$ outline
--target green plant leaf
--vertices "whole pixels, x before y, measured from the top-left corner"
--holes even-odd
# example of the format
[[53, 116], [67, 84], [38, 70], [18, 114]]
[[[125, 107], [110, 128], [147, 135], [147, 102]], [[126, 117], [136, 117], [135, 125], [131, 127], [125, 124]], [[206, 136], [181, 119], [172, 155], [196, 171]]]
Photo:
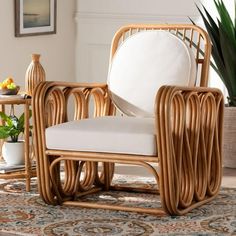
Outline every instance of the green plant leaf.
[[196, 24], [188, 15], [188, 19], [192, 22], [193, 25], [197, 25]]
[[9, 137], [10, 135], [10, 128], [7, 126], [0, 126], [0, 139], [5, 139]]
[[234, 25], [232, 20], [227, 10], [223, 1], [222, 0], [220, 1], [214, 0], [215, 5], [220, 17], [220, 20], [222, 24], [224, 27], [225, 32], [226, 32], [231, 40], [234, 40], [235, 36], [235, 34]]
[[235, 2], [234, 13], [235, 13], [234, 26], [235, 37], [236, 39], [236, 0]]
[[23, 132], [24, 130], [24, 112], [20, 117], [18, 121], [18, 123], [17, 128]]
[[[1, 126], [0, 127], [0, 139], [4, 139], [10, 137], [13, 142], [17, 142], [18, 138], [19, 135], [24, 132], [24, 121], [25, 121], [23, 112], [19, 119], [15, 116], [7, 116], [4, 112], [0, 112], [0, 116], [1, 118], [5, 123], [5, 125]], [[32, 111], [30, 109], [29, 113], [29, 117], [30, 119], [32, 115]]]
[[[205, 13], [209, 19], [205, 17], [205, 16], [198, 6], [197, 7], [199, 12], [203, 20], [206, 27], [208, 33], [211, 39], [213, 46], [217, 51], [220, 57], [222, 57], [222, 54], [220, 46], [219, 35], [219, 31], [218, 26], [214, 23], [213, 23], [214, 21], [208, 12], [204, 7], [203, 5], [203, 8]], [[213, 26], [209, 23], [210, 22], [212, 22]]]
[[229, 93], [230, 101], [234, 103], [234, 97], [236, 97], [236, 53], [236, 45], [234, 48], [234, 44], [231, 44], [231, 39], [230, 37], [225, 30], [225, 29], [220, 22], [220, 31], [221, 45], [223, 53], [223, 55], [225, 63], [225, 72], [224, 76], [226, 77], [227, 81], [230, 85]]
[[[211, 27], [211, 30], [213, 34], [215, 37], [216, 40], [217, 38], [217, 37], [219, 34], [219, 30], [218, 26], [214, 20], [211, 16], [210, 14], [204, 6], [202, 5], [204, 11], [206, 15], [206, 18], [202, 12], [202, 15], [203, 17], [208, 20], [209, 23]], [[197, 10], [201, 11], [200, 9]]]
[[3, 112], [0, 112], [0, 116], [3, 121], [7, 121], [8, 120], [8, 116]]
[[[19, 118], [19, 124], [22, 126], [24, 126], [24, 120], [25, 122], [24, 118], [24, 114], [23, 112]], [[32, 116], [32, 110], [29, 110], [29, 120]]]
[[23, 112], [19, 118], [19, 123], [24, 123], [24, 114]]
[[11, 126], [12, 124], [12, 122], [10, 118], [9, 119], [9, 115], [8, 117], [4, 112], [0, 112], [0, 116], [2, 120], [6, 122], [6, 125]]
[[[208, 20], [204, 15], [200, 9], [200, 8], [197, 7], [202, 17], [208, 33], [211, 39], [212, 45], [212, 55], [216, 64], [216, 67], [219, 69], [217, 70], [216, 71], [218, 75], [219, 75], [223, 82], [223, 83], [227, 83], [227, 81], [225, 81], [223, 76], [225, 68], [224, 65], [223, 57], [221, 48], [220, 43], [219, 31], [218, 27], [212, 18], [208, 12], [203, 5], [203, 8], [209, 20], [214, 26], [212, 27]], [[213, 68], [215, 68], [214, 66]]]
[[[225, 85], [228, 91], [230, 99], [230, 105], [236, 106], [236, 45], [236, 15], [234, 21], [231, 19], [230, 15], [225, 6], [224, 2], [221, 0], [214, 0], [214, 3], [217, 10], [219, 16], [215, 22], [209, 13], [203, 5], [204, 12], [197, 7], [206, 27], [208, 33], [211, 39], [212, 45], [212, 56], [215, 63], [215, 67], [213, 67], [220, 77]], [[236, 1], [234, 4], [235, 12], [236, 13]]]

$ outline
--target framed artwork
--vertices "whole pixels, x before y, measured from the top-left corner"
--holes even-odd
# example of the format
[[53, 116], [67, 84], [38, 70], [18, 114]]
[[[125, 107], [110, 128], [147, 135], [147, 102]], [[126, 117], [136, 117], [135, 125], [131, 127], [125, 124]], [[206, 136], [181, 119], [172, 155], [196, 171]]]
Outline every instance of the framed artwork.
[[17, 37], [28, 36], [48, 34], [56, 34], [56, 0], [15, 0], [15, 36]]

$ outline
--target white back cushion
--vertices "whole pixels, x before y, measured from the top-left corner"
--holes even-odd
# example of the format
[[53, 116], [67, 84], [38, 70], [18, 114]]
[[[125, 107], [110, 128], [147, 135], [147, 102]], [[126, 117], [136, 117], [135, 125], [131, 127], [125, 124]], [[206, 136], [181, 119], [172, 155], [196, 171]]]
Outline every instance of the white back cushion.
[[179, 38], [169, 32], [163, 31], [145, 31], [134, 34], [122, 43], [116, 52], [110, 65], [108, 77], [108, 85], [113, 100], [116, 106], [124, 113], [131, 116], [152, 117], [154, 114], [154, 107], [155, 97], [158, 90], [162, 85], [194, 86], [196, 74], [196, 65], [195, 58], [191, 49]]

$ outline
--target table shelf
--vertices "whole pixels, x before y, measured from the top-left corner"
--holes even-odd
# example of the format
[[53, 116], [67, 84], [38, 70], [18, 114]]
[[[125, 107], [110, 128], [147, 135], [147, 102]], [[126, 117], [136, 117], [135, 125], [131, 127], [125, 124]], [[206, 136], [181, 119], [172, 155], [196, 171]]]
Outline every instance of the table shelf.
[[0, 110], [4, 112], [5, 112], [5, 106], [8, 105], [20, 105], [24, 106], [24, 110], [25, 126], [24, 133], [25, 153], [25, 169], [20, 171], [14, 171], [7, 173], [0, 173], [0, 178], [5, 179], [21, 178], [25, 178], [26, 180], [26, 191], [30, 191], [30, 187], [31, 179], [32, 177], [36, 176], [36, 171], [32, 169], [31, 165], [30, 150], [29, 138], [30, 134], [29, 118], [30, 111], [31, 99], [17, 96], [13, 97], [2, 97], [1, 95], [0, 100]]

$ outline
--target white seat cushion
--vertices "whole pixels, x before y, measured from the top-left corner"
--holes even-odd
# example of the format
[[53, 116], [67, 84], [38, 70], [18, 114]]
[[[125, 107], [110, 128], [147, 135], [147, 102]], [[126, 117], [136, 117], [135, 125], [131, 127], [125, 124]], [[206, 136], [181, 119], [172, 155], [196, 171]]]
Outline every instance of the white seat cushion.
[[117, 117], [112, 117], [107, 116], [90, 119], [85, 119], [78, 121], [73, 121], [46, 128], [46, 144], [48, 149], [84, 151], [97, 152], [122, 153], [144, 155], [156, 155], [156, 143], [154, 119], [152, 118]]
[[110, 65], [108, 77], [108, 83], [112, 98], [117, 107], [124, 113], [131, 116], [152, 117], [154, 113], [154, 104], [157, 91], [163, 85], [194, 86], [196, 75], [196, 63], [194, 55], [192, 51], [181, 39], [169, 32], [163, 31], [143, 31], [135, 34], [131, 36], [120, 45], [114, 56]]

